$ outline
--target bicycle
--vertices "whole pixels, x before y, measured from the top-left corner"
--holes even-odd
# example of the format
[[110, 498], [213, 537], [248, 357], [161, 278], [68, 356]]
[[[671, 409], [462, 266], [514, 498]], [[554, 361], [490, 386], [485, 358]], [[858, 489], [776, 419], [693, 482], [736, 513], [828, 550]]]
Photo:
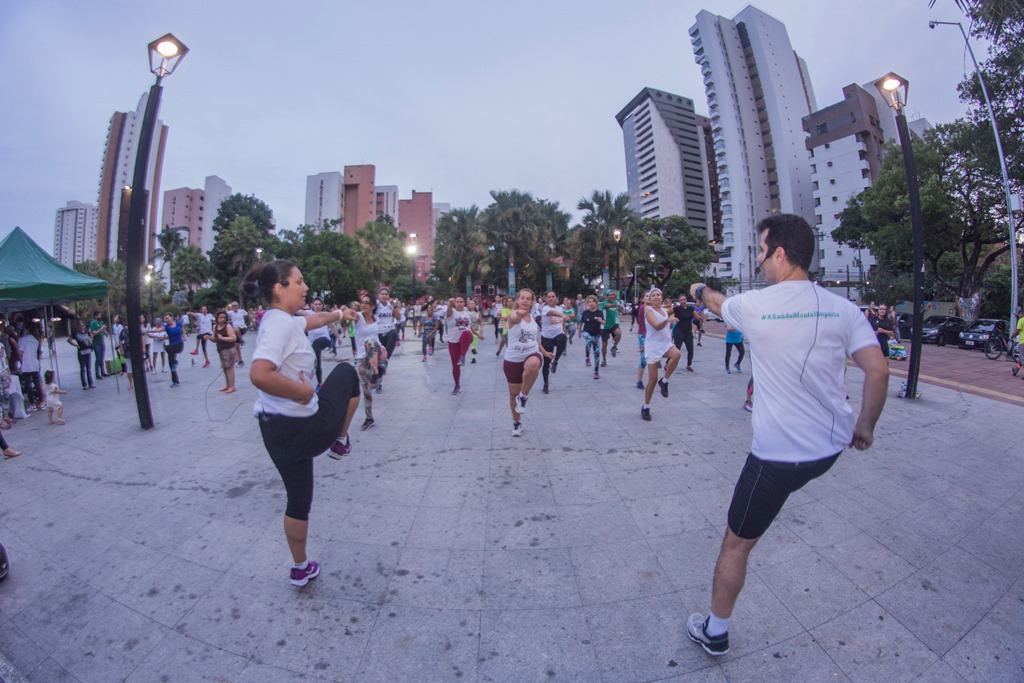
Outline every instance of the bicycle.
[[1011, 342], [1007, 334], [1002, 332], [998, 332], [985, 343], [984, 350], [986, 357], [992, 360], [996, 360], [1005, 352], [1009, 360], [1018, 343]]

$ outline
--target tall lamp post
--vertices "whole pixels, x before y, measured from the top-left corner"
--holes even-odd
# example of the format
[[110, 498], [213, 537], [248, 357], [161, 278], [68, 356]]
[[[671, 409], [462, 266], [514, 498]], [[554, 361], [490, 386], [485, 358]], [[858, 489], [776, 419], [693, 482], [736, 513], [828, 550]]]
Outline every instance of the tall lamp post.
[[652, 277], [651, 288], [653, 289], [656, 283], [656, 275], [655, 266], [656, 254], [652, 251], [648, 255], [651, 266], [651, 273]]
[[895, 73], [891, 72], [874, 82], [876, 87], [889, 106], [895, 110], [895, 116], [906, 173], [911, 216], [914, 272], [913, 273], [913, 305], [911, 343], [905, 394], [905, 398], [913, 400], [917, 397], [917, 389], [920, 367], [922, 340], [922, 325], [924, 294], [924, 266], [923, 224], [917, 174], [909, 130], [904, 112], [906, 105], [909, 82]]
[[142, 353], [143, 349], [140, 326], [134, 323], [141, 314], [141, 277], [147, 231], [146, 218], [147, 190], [145, 185], [150, 151], [162, 88], [161, 83], [163, 78], [171, 74], [189, 51], [183, 43], [169, 33], [149, 43], [148, 47], [151, 72], [156, 76], [156, 81], [150, 89], [138, 141], [138, 149], [130, 195], [126, 247], [126, 306], [127, 310], [131, 364], [135, 387], [135, 394], [141, 429], [148, 430], [154, 426]]
[[999, 130], [992, 106], [982, 74], [966, 32], [961, 22], [948, 22], [931, 20], [928, 27], [933, 29], [938, 25], [954, 25], [959, 27], [975, 67], [976, 73], [987, 108], [994, 135], [1002, 175], [1006, 205], [1010, 244], [1011, 282], [1011, 305], [1010, 312], [1011, 330], [1016, 328], [1016, 315], [1018, 308], [1018, 246], [1016, 238], [1015, 223], [1011, 189], [1009, 184], [1008, 173]]
[[414, 303], [416, 297], [415, 293], [416, 279], [416, 253], [417, 249], [415, 244], [410, 243], [406, 245], [405, 249], [406, 253], [410, 256], [410, 260], [412, 265], [411, 272], [411, 297]]
[[616, 227], [613, 231], [613, 235], [616, 247], [616, 260], [615, 267], [616, 289], [617, 292], [621, 290], [620, 271], [620, 243], [622, 236], [622, 230]]

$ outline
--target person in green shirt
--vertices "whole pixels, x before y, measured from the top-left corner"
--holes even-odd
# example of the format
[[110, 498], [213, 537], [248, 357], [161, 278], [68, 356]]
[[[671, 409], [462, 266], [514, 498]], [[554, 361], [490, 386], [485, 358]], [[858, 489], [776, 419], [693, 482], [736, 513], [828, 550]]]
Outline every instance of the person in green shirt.
[[606, 362], [609, 337], [613, 340], [611, 353], [614, 358], [617, 354], [618, 346], [621, 336], [621, 331], [619, 325], [619, 316], [623, 309], [615, 290], [609, 289], [605, 291], [606, 297], [599, 307], [605, 322], [601, 332], [602, 340], [602, 354], [601, 367], [606, 367]]
[[94, 367], [94, 374], [97, 380], [111, 375], [105, 371], [105, 337], [107, 333], [107, 326], [102, 319], [102, 315], [100, 311], [94, 311], [93, 318], [89, 325], [89, 331], [92, 336], [93, 355]]

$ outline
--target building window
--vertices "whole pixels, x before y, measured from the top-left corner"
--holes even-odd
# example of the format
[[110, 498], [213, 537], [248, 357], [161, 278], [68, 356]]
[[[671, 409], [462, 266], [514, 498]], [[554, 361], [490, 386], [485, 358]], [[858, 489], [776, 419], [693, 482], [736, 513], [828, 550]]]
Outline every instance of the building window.
[[833, 196], [832, 199], [833, 202], [837, 202], [838, 201], [838, 197], [837, 196]]
[[825, 134], [828, 130], [827, 122], [816, 125], [816, 133], [819, 135]]
[[836, 184], [836, 180], [834, 179], [830, 179], [830, 183], [831, 185], [835, 185]]
[[837, 256], [842, 256], [842, 250], [837, 250], [836, 252]]
[[828, 167], [832, 167], [834, 162], [830, 161], [826, 163]]
[[830, 143], [825, 143], [824, 146], [825, 149], [830, 149]]
[[825, 254], [824, 250], [819, 250], [819, 259], [823, 259], [825, 258]]

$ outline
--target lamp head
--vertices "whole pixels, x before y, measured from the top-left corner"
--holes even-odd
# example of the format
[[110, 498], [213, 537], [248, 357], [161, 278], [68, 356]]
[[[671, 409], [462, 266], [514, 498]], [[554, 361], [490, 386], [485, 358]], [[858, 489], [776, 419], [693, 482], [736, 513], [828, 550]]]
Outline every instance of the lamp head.
[[893, 72], [890, 72], [873, 82], [876, 88], [889, 106], [898, 112], [906, 106], [909, 84], [908, 80]]
[[416, 246], [413, 244], [408, 244], [405, 248], [407, 254], [411, 256], [415, 255], [416, 251]]
[[622, 234], [622, 230], [616, 227], [613, 231], [613, 236], [615, 241], [618, 242], [621, 240]]
[[151, 72], [159, 79], [169, 75], [173, 72], [189, 50], [186, 45], [169, 33], [151, 42], [148, 46]]
[[932, 20], [931, 19], [928, 23], [929, 28], [931, 29], [935, 29], [937, 24], [936, 25], [936, 21]]

